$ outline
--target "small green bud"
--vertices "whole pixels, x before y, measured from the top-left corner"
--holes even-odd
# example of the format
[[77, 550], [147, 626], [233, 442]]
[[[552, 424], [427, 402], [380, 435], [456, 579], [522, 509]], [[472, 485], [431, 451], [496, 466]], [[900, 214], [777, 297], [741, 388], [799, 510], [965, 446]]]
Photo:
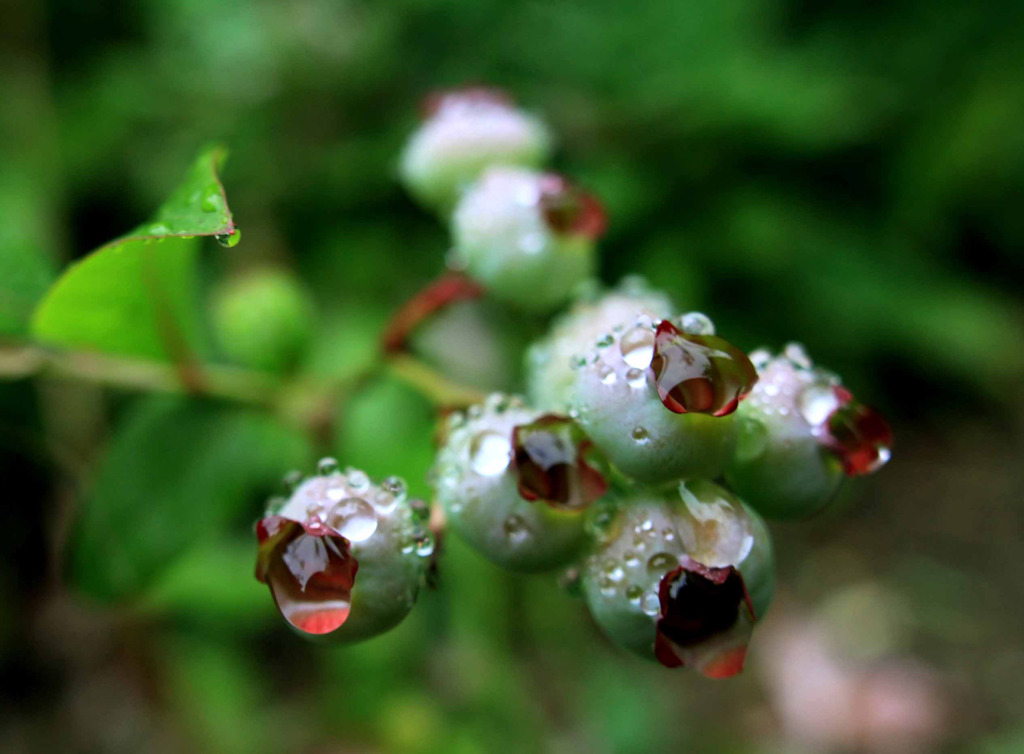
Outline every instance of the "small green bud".
[[223, 351], [235, 362], [258, 369], [277, 372], [287, 371], [298, 363], [307, 350], [314, 329], [314, 311], [308, 294], [298, 279], [285, 271], [264, 268], [227, 281], [215, 291], [212, 306], [212, 317], [215, 336]]

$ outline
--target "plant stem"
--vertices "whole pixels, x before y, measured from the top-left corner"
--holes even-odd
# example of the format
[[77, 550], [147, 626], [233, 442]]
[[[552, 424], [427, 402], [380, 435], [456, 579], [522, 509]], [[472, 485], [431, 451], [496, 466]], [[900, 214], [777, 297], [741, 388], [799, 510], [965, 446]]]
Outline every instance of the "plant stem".
[[205, 365], [203, 379], [199, 384], [186, 386], [181, 380], [179, 368], [171, 364], [122, 358], [82, 352], [53, 350], [32, 346], [0, 347], [0, 379], [19, 379], [44, 375], [78, 380], [100, 385], [131, 390], [179, 394], [195, 394], [237, 402], [266, 405], [274, 402], [282, 384], [276, 377], [233, 367]]

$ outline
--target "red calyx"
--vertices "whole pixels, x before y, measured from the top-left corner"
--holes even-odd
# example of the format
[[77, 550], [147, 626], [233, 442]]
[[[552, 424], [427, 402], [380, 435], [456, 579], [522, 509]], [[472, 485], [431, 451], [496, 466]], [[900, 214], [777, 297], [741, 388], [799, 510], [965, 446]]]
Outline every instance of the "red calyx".
[[891, 428], [882, 416], [873, 409], [856, 401], [850, 392], [841, 386], [834, 386], [835, 393], [840, 405], [826, 419], [827, 434], [824, 439], [824, 444], [841, 462], [844, 471], [849, 477], [872, 473], [888, 461], [894, 437]]
[[727, 678], [740, 672], [744, 664], [747, 646], [756, 617], [740, 572], [733, 567], [709, 568], [685, 556], [680, 565], [663, 576], [659, 584], [660, 616], [656, 625], [655, 655], [665, 667], [690, 666], [710, 678]]
[[595, 240], [603, 235], [607, 226], [607, 216], [601, 203], [592, 195], [575, 186], [558, 174], [546, 174], [541, 178], [540, 206], [548, 227], [555, 233], [565, 235], [576, 235]]
[[549, 413], [529, 424], [516, 426], [512, 432], [513, 464], [517, 474], [519, 494], [528, 501], [542, 500], [557, 509], [578, 511], [585, 508], [605, 494], [608, 485], [600, 473], [586, 462], [586, 455], [592, 444], [577, 424], [570, 418]]
[[666, 319], [659, 324], [655, 336], [654, 352], [650, 367], [653, 373], [659, 397], [666, 408], [676, 413], [702, 413], [720, 417], [734, 412], [739, 401], [748, 395], [758, 378], [756, 370], [745, 353], [721, 337], [684, 333]]

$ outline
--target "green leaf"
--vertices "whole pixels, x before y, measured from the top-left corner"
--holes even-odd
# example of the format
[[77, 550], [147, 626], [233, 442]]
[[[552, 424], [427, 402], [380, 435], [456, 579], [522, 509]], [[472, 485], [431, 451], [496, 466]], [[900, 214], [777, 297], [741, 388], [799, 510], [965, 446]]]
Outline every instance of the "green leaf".
[[49, 286], [54, 276], [53, 266], [40, 249], [27, 242], [0, 242], [0, 335], [21, 335], [27, 330], [33, 308]]
[[36, 309], [30, 331], [40, 341], [51, 344], [180, 363], [188, 361], [196, 349], [199, 330], [196, 283], [197, 245], [194, 236], [229, 235], [237, 233], [216, 171], [226, 153], [219, 147], [208, 148], [200, 155], [177, 190], [157, 212], [153, 220], [138, 227], [135, 231], [97, 250], [67, 269]]
[[121, 599], [145, 588], [187, 550], [218, 540], [236, 523], [239, 535], [262, 511], [262, 496], [291, 468], [309, 466], [312, 452], [304, 436], [264, 415], [246, 410], [177, 399], [149, 398], [137, 405], [120, 427], [102, 463], [71, 540], [71, 578], [84, 591], [100, 599]]
[[268, 588], [254, 578], [256, 546], [252, 536], [225, 536], [216, 538], [192, 548], [173, 561], [148, 590], [141, 595], [134, 607], [146, 615], [165, 616], [196, 626], [229, 631], [234, 634], [262, 629], [269, 624], [276, 624], [278, 617], [274, 610], [268, 610]]

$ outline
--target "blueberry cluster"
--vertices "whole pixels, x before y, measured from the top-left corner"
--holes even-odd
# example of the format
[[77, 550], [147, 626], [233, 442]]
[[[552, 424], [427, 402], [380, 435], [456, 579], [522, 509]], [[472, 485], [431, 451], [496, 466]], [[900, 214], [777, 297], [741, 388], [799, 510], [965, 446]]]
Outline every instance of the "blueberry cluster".
[[[411, 302], [396, 317], [385, 340], [388, 350], [401, 350], [427, 331], [431, 342], [457, 341], [472, 355], [447, 362], [448, 375], [466, 385], [522, 385], [523, 396], [505, 390], [444, 416], [432, 480], [439, 519], [486, 558], [506, 569], [524, 572], [560, 572], [613, 642], [670, 667], [687, 666], [716, 679], [741, 671], [751, 631], [770, 605], [774, 589], [773, 547], [764, 518], [801, 518], [827, 507], [846, 478], [875, 471], [889, 459], [892, 432], [876, 412], [857, 402], [834, 374], [815, 367], [800, 345], [789, 344], [776, 356], [763, 349], [748, 354], [721, 335], [705, 313], [680, 311], [668, 295], [633, 277], [608, 290], [594, 281], [596, 244], [605, 227], [605, 215], [595, 199], [562, 176], [540, 170], [552, 147], [545, 125], [492, 90], [475, 89], [433, 96], [402, 158], [401, 175], [411, 195], [449, 219], [452, 242], [448, 275]], [[300, 632], [355, 638], [386, 630], [409, 610], [430, 566], [433, 547], [426, 505], [410, 506], [394, 480], [375, 487], [359, 472], [331, 470], [301, 483], [286, 502], [260, 523], [261, 555], [258, 576], [269, 584], [282, 613]], [[501, 333], [527, 333], [540, 321], [542, 334], [526, 349], [522, 368], [508, 368], [493, 324], [500, 320]], [[478, 365], [497, 360], [516, 376], [501, 383]]]

